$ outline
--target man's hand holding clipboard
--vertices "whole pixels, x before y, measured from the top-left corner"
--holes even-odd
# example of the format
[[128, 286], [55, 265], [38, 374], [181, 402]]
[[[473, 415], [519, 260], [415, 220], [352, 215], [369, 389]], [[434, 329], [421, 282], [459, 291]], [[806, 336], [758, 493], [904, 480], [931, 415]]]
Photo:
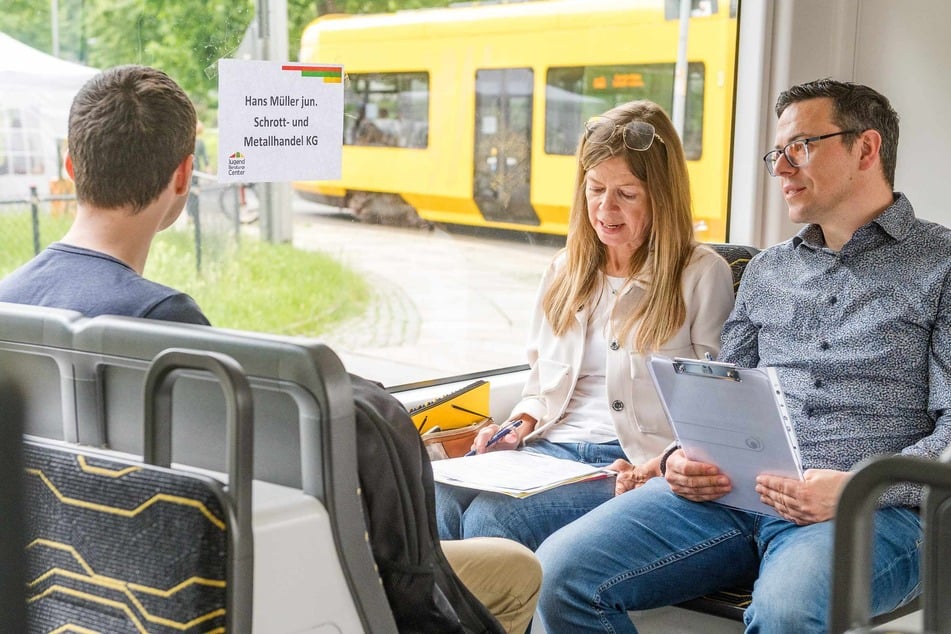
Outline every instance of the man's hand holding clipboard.
[[774, 508], [780, 516], [799, 525], [805, 525], [829, 520], [835, 516], [838, 500], [845, 485], [851, 476], [850, 472], [822, 469], [810, 469], [805, 471], [802, 480], [764, 474], [757, 477], [756, 490], [762, 502]]
[[693, 501], [712, 501], [755, 512], [786, 517], [795, 522], [805, 518], [785, 514], [782, 505], [804, 481], [796, 436], [776, 373], [772, 368], [744, 368], [708, 360], [669, 358], [654, 355], [650, 360], [649, 369], [680, 448], [666, 459], [665, 476], [673, 492]]
[[682, 449], [678, 449], [668, 457], [666, 464], [665, 477], [671, 489], [675, 494], [693, 501], [715, 501], [730, 493], [732, 486], [730, 479], [720, 471], [716, 465], [709, 463], [691, 460], [687, 457]]
[[[834, 517], [837, 503], [842, 489], [849, 478], [850, 473], [833, 470], [811, 469], [805, 471], [802, 480], [786, 477], [763, 474], [757, 476], [755, 489], [762, 503], [772, 507], [778, 515], [799, 525], [805, 525], [829, 520]], [[732, 485], [729, 479], [713, 464], [688, 459], [682, 449], [678, 449], [667, 458], [665, 478], [675, 494], [693, 501], [716, 501], [731, 492]]]

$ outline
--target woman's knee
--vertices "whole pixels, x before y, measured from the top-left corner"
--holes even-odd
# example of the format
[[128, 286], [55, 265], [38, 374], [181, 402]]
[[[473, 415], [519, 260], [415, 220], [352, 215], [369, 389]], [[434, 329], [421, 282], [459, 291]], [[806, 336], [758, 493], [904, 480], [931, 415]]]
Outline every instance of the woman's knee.
[[435, 512], [438, 532], [440, 539], [449, 540], [462, 538], [462, 523], [465, 512], [476, 492], [436, 483]]
[[479, 495], [468, 507], [463, 514], [461, 524], [462, 538], [483, 537], [497, 537], [515, 541], [533, 550], [537, 547], [535, 532], [537, 522], [521, 511], [523, 500], [493, 495]]

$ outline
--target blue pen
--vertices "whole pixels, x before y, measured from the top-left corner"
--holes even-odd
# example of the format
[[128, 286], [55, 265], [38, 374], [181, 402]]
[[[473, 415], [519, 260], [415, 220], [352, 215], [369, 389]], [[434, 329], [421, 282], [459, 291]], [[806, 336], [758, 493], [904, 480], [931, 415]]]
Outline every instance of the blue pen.
[[[489, 440], [486, 445], [486, 448], [490, 447], [495, 444], [509, 433], [509, 432], [518, 427], [523, 423], [522, 419], [517, 419], [509, 425], [500, 428]], [[477, 454], [476, 450], [471, 450], [464, 456], [472, 456]]]

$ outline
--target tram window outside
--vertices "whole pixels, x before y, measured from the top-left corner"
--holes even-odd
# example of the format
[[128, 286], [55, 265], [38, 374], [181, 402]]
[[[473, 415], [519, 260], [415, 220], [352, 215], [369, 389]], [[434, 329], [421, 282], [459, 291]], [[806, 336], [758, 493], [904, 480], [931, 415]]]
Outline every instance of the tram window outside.
[[428, 144], [429, 77], [427, 73], [378, 73], [348, 75], [345, 93], [345, 115], [344, 138], [346, 144], [414, 148], [425, 148]]
[[[628, 65], [557, 67], [549, 69], [547, 76], [546, 96], [545, 147], [547, 154], [573, 155], [585, 120], [617, 105], [636, 99], [648, 99], [660, 104], [671, 114], [673, 103], [674, 64], [649, 64], [645, 65]], [[689, 63], [688, 68], [687, 94], [683, 143], [687, 160], [698, 160], [702, 153], [702, 131], [704, 84], [704, 63]]]
[[[522, 366], [539, 281], [565, 240], [576, 172], [574, 154], [585, 120], [627, 100], [647, 98], [671, 108], [679, 28], [664, 16], [665, 0], [585, 0], [582, 15], [604, 17], [577, 21], [579, 3], [554, 0], [489, 3], [452, 3], [448, 0], [339, 0], [338, 11], [378, 10], [377, 15], [316, 15], [312, 5], [289, 7], [289, 61], [342, 63], [345, 74], [341, 179], [293, 182], [288, 199], [293, 246], [263, 244], [287, 220], [268, 217], [269, 184], [216, 182], [218, 133], [217, 59], [257, 59], [253, 2], [181, 0], [160, 11], [146, 2], [114, 14], [104, 0], [59, 0], [59, 58], [97, 68], [137, 62], [163, 69], [181, 85], [196, 104], [210, 163], [192, 191], [200, 216], [188, 212], [156, 241], [145, 276], [193, 295], [217, 327], [320, 338], [342, 357], [348, 369], [391, 386]], [[698, 240], [724, 240], [736, 22], [720, 3], [700, 2], [691, 28], [685, 142], [697, 204]], [[39, 186], [41, 246], [60, 238], [69, 218], [57, 210], [52, 181], [61, 181], [63, 138], [32, 123], [18, 102], [0, 104], [0, 183], [10, 200], [29, 198], [25, 181]], [[53, 53], [49, 16], [13, 4], [0, 29], [40, 51]], [[24, 262], [33, 250], [29, 207], [0, 205], [0, 219], [16, 224], [16, 235], [0, 231], [0, 242], [23, 246]], [[50, 105], [41, 84], [29, 87], [35, 102]], [[30, 146], [28, 131], [43, 133], [42, 148]], [[22, 135], [13, 125], [13, 106], [21, 111]], [[563, 38], [550, 37], [554, 23], [565, 25]], [[23, 262], [10, 260], [0, 276]], [[333, 262], [312, 261], [313, 251]], [[498, 95], [485, 87], [498, 80]]]

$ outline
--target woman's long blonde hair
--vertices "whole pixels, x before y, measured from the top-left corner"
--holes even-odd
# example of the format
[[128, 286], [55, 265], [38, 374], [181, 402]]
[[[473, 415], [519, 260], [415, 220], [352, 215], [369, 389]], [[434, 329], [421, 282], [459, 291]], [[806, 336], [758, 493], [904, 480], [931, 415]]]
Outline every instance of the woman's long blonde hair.
[[[694, 248], [689, 181], [682, 145], [670, 120], [661, 107], [651, 101], [641, 100], [620, 105], [606, 112], [602, 117], [615, 123], [617, 132], [606, 142], [589, 143], [586, 135], [581, 139], [577, 155], [576, 191], [570, 214], [566, 247], [567, 265], [559, 271], [543, 299], [543, 308], [555, 334], [562, 336], [574, 326], [576, 312], [600, 295], [607, 250], [589, 221], [584, 177], [589, 169], [614, 156], [623, 156], [631, 172], [644, 183], [648, 191], [652, 216], [649, 239], [634, 253], [629, 263], [628, 279], [645, 272], [646, 294], [634, 311], [624, 318], [616, 335], [621, 342], [633, 341], [634, 348], [642, 353], [656, 350], [678, 330], [686, 318], [686, 309], [681, 287], [682, 276]], [[633, 121], [643, 121], [654, 125], [656, 135], [650, 148], [644, 152], [626, 148], [622, 127]]]

